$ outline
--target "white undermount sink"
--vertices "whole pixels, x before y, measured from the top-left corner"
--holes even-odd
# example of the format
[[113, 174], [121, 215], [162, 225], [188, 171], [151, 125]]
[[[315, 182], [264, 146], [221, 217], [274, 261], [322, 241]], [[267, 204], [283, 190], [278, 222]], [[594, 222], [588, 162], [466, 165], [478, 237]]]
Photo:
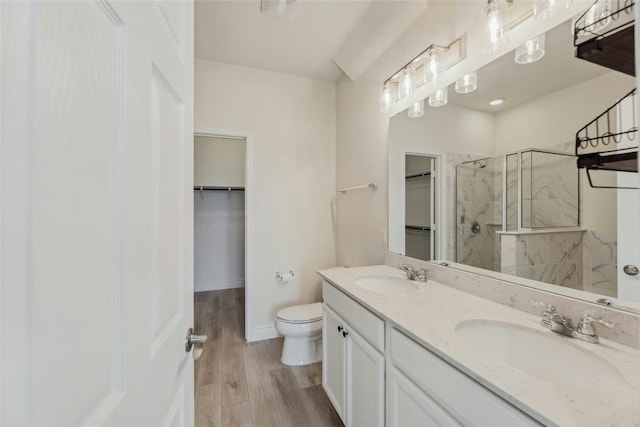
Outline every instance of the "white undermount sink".
[[479, 319], [461, 321], [455, 326], [455, 331], [465, 344], [485, 357], [502, 363], [517, 371], [561, 385], [569, 385], [596, 392], [603, 389], [615, 388], [624, 383], [624, 376], [617, 368], [598, 355], [573, 344], [571, 338], [558, 335], [544, 329], [539, 330], [507, 322]]
[[368, 291], [383, 294], [387, 294], [402, 295], [410, 292], [414, 292], [419, 289], [418, 285], [412, 281], [404, 278], [392, 277], [363, 277], [355, 280], [354, 284], [359, 287]]

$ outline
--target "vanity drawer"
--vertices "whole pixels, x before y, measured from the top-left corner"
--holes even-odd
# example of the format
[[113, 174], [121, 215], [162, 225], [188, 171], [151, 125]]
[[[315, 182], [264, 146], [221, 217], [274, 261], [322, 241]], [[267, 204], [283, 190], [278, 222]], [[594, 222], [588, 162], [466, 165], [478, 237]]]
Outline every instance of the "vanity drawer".
[[489, 390], [443, 360], [412, 339], [392, 327], [390, 333], [390, 353], [392, 364], [399, 369], [419, 387], [463, 425], [472, 426], [485, 426], [492, 427], [500, 425], [509, 426], [541, 426], [539, 423]]
[[353, 328], [380, 352], [384, 352], [384, 321], [375, 315], [344, 293], [325, 281], [323, 284], [323, 294], [324, 302], [328, 305]]

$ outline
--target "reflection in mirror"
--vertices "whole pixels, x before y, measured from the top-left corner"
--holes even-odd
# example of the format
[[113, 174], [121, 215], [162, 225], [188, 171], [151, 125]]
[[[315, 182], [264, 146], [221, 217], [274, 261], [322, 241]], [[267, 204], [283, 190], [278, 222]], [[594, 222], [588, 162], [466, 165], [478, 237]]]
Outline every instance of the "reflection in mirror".
[[436, 201], [434, 180], [435, 176], [435, 158], [427, 156], [414, 154], [405, 154], [405, 255], [414, 258], [422, 260], [433, 260], [435, 237], [433, 222]]
[[[640, 301], [616, 301], [618, 295], [626, 295], [618, 259], [618, 231], [627, 226], [618, 222], [618, 202], [624, 203], [625, 190], [590, 188], [585, 175], [576, 168], [575, 133], [636, 86], [633, 77], [575, 58], [570, 23], [566, 22], [546, 33], [546, 54], [540, 61], [525, 65], [515, 64], [512, 52], [478, 70], [477, 90], [466, 95], [450, 91], [448, 105], [438, 108], [426, 108], [423, 118], [410, 119], [403, 113], [391, 118], [389, 133], [389, 251], [409, 255], [397, 234], [404, 233], [409, 218], [397, 215], [394, 203], [405, 198], [402, 192], [409, 192], [396, 176], [403, 169], [404, 153], [410, 151], [440, 154], [442, 163], [439, 187], [442, 191], [439, 226], [440, 258], [488, 270], [487, 274], [503, 273], [556, 285], [557, 292], [591, 301], [604, 298], [620, 308], [639, 305]], [[614, 171], [604, 178], [613, 186], [621, 179]], [[504, 97], [505, 103], [490, 107], [489, 100]], [[630, 217], [639, 218], [636, 211]]]

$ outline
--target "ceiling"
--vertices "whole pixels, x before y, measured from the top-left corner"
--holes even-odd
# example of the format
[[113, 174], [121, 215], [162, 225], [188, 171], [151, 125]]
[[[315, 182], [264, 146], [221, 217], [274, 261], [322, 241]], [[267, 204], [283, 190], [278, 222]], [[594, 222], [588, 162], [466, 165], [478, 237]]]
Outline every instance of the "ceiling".
[[[531, 64], [517, 64], [514, 60], [514, 52], [509, 53], [478, 70], [478, 87], [476, 91], [466, 94], [456, 94], [453, 85], [449, 88], [449, 103], [483, 111], [498, 112], [577, 84], [611, 71], [606, 68], [575, 58], [570, 22], [565, 22], [546, 33], [546, 43], [545, 54], [543, 58]], [[489, 106], [487, 102], [496, 98], [505, 98], [505, 102], [499, 106]]]
[[353, 80], [361, 74], [426, 10], [426, 0], [413, 1], [383, 0], [301, 0], [297, 15], [292, 19], [283, 19], [261, 14], [259, 0], [203, 0], [195, 2], [195, 56], [199, 58], [335, 82], [345, 74]]

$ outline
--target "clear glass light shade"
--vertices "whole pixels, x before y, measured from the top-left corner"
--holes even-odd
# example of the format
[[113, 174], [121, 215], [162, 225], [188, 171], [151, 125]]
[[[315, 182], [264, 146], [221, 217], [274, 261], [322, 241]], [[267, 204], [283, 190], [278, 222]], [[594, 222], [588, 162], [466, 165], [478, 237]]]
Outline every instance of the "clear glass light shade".
[[537, 61], [543, 57], [545, 53], [545, 33], [528, 40], [523, 44], [517, 47], [515, 51], [515, 62], [519, 64], [528, 64]]
[[393, 88], [390, 83], [386, 83], [381, 87], [380, 94], [380, 112], [385, 113], [389, 112], [393, 103], [394, 99], [393, 92]]
[[428, 101], [430, 107], [441, 107], [446, 105], [448, 101], [448, 87], [444, 87], [436, 91], [436, 92], [429, 96]]
[[583, 28], [590, 33], [598, 32], [608, 25], [611, 21], [612, 7], [611, 0], [598, 0], [589, 8], [585, 14], [582, 22], [578, 23], [578, 26]]
[[437, 86], [441, 85], [444, 81], [444, 68], [441, 63], [441, 58], [438, 52], [436, 47], [432, 47], [427, 53], [427, 55], [424, 64], [425, 83], [434, 82]]
[[411, 66], [409, 66], [402, 71], [399, 83], [399, 94], [402, 99], [409, 97], [413, 94], [415, 86], [415, 69]]
[[463, 94], [472, 92], [477, 89], [477, 71], [473, 71], [473, 72], [466, 74], [456, 81], [455, 86], [455, 92]]
[[569, 8], [573, 4], [573, 0], [534, 0], [534, 15], [535, 19], [539, 20], [543, 20], [548, 19]]
[[508, 33], [507, 10], [508, 5], [506, 0], [491, 0], [484, 10], [485, 14], [484, 22], [481, 23], [482, 27], [483, 41], [483, 49], [486, 53], [490, 53], [494, 52], [505, 43], [508, 41]]
[[411, 105], [408, 110], [408, 115], [409, 117], [414, 118], [420, 117], [424, 115], [424, 100], [421, 100]]

